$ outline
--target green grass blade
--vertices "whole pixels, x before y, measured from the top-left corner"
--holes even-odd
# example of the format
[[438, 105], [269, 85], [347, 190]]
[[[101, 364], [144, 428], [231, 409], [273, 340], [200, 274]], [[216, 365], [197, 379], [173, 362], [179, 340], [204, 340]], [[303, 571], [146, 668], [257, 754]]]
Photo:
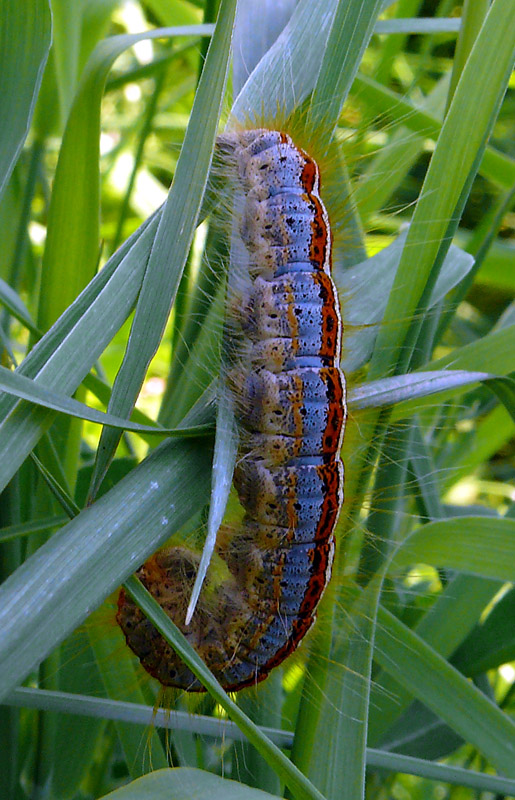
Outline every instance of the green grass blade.
[[488, 388], [494, 393], [510, 414], [513, 420], [515, 421], [515, 380], [513, 375], [502, 378], [498, 378], [488, 382]]
[[[38, 344], [21, 365], [20, 372], [29, 372], [48, 388], [57, 388], [65, 394], [74, 392], [129, 314], [140, 287], [145, 256], [149, 252], [157, 224], [156, 217], [144, 229], [142, 235], [133, 239], [133, 246], [124, 250], [125, 256], [121, 261], [113, 257], [114, 272], [101, 272], [67, 311], [54, 327]], [[42, 435], [52, 422], [53, 413], [16, 400], [11, 396], [5, 395], [0, 401], [4, 418], [0, 426], [0, 452], [9, 453], [9, 457], [2, 460], [0, 470], [0, 485], [5, 486]]]
[[449, 89], [449, 102], [451, 100], [464, 67], [473, 45], [486, 16], [490, 4], [488, 0], [475, 0], [472, 2], [465, 0], [463, 7], [461, 25], [456, 47], [453, 63], [453, 67]]
[[432, 522], [419, 528], [407, 538], [399, 548], [391, 563], [391, 571], [395, 571], [403, 566], [419, 562], [443, 566], [473, 574], [508, 581], [513, 580], [513, 569], [515, 562], [515, 520], [484, 517], [460, 517]]
[[[432, 371], [440, 369], [445, 370], [451, 368], [455, 370], [487, 370], [500, 375], [513, 372], [515, 368], [515, 324], [491, 332], [476, 341], [454, 350], [449, 354], [429, 363], [424, 366], [424, 370]], [[407, 400], [398, 404], [394, 410], [392, 419], [400, 419], [415, 413], [430, 402], [420, 398], [415, 401]], [[447, 393], [443, 392], [438, 398], [433, 398], [433, 402], [441, 402], [447, 398]]]
[[211, 451], [193, 440], [165, 443], [93, 506], [85, 510], [57, 533], [32, 556], [0, 587], [2, 640], [0, 644], [0, 696], [14, 687], [108, 595], [124, 578], [150, 555], [200, 508], [208, 498]]
[[37, 533], [46, 531], [53, 528], [59, 527], [69, 521], [69, 516], [58, 515], [23, 523], [15, 524], [0, 529], [0, 542]]
[[515, 423], [504, 407], [498, 406], [481, 420], [476, 428], [474, 437], [468, 438], [466, 442], [457, 442], [449, 446], [446, 451], [445, 457], [440, 460], [439, 466], [443, 489], [447, 489], [459, 480], [469, 474], [481, 464], [486, 461], [507, 443], [515, 433]]
[[[406, 239], [406, 233], [401, 233], [390, 245], [371, 257], [343, 271], [338, 261], [334, 266], [334, 276], [341, 300], [346, 326], [346, 334], [343, 341], [344, 350], [342, 358], [342, 368], [349, 372], [356, 370], [368, 360], [372, 353], [378, 330], [378, 325], [384, 314]], [[450, 246], [439, 275], [428, 302], [428, 307], [432, 308], [442, 300], [451, 289], [460, 284], [473, 267], [473, 258], [458, 247]]]
[[454, 33], [459, 31], [462, 24], [460, 18], [446, 17], [439, 18], [402, 18], [383, 20], [379, 20], [374, 27], [374, 33], [381, 34], [391, 33], [402, 34], [423, 34], [446, 33]]
[[404, 625], [391, 613], [380, 607], [378, 613], [375, 658], [379, 663], [416, 697], [432, 710], [468, 741], [472, 743], [502, 772], [508, 777], [515, 777], [515, 726], [511, 719], [500, 711], [497, 707], [412, 631]]
[[[140, 286], [143, 269], [137, 270], [138, 263], [148, 255], [157, 225], [159, 210], [144, 222], [109, 260], [104, 267], [93, 279], [73, 304], [67, 308], [59, 320], [37, 343], [28, 354], [16, 371], [31, 378], [36, 377], [47, 362], [54, 357], [65, 339], [67, 338], [91, 305], [95, 303], [117, 270], [127, 269], [126, 280], [130, 297], [130, 305], [132, 306]], [[0, 415], [2, 420], [17, 403], [3, 395], [0, 399]], [[136, 281], [131, 293], [129, 277], [134, 271], [136, 276]], [[116, 297], [112, 297], [111, 301], [116, 309]], [[102, 324], [106, 325], [108, 320], [104, 319]], [[104, 347], [110, 340], [105, 339]], [[135, 251], [129, 254], [135, 246]]]
[[[246, 741], [246, 738], [235, 723], [227, 719], [215, 718], [162, 707], [156, 709], [151, 706], [130, 702], [55, 691], [44, 690], [27, 687], [18, 687], [4, 697], [4, 702], [15, 707], [35, 708], [51, 711], [103, 718], [137, 725], [148, 726], [154, 723], [156, 727], [172, 730], [182, 730], [219, 739], [231, 739], [237, 741]], [[269, 728], [262, 731], [280, 747], [287, 748], [291, 746], [293, 736], [292, 732]]]
[[[356, 386], [349, 391], [348, 398], [349, 406], [357, 409], [381, 407], [398, 403], [414, 398], [423, 397], [446, 390], [453, 389], [458, 390], [462, 387], [481, 381], [492, 383], [500, 380], [486, 373], [457, 370], [444, 370], [440, 372], [436, 371], [413, 373], [386, 378]], [[510, 392], [506, 399], [511, 403], [512, 397]], [[505, 388], [510, 389], [511, 385]]]
[[207, 530], [201, 558], [188, 606], [185, 622], [187, 626], [191, 621], [216, 544], [216, 537], [223, 519], [231, 487], [233, 474], [237, 456], [238, 437], [235, 428], [233, 403], [225, 392], [219, 399], [218, 405], [213, 463], [211, 499], [207, 524]]
[[[232, 110], [233, 115], [243, 124], [266, 115], [274, 117], [279, 109], [286, 116], [298, 108], [313, 89], [333, 17], [338, 0], [301, 0], [281, 34], [253, 71], [235, 101]], [[319, 23], [314, 27], [313, 23], [315, 17]]]
[[295, 0], [289, 0], [278, 3], [274, 0], [261, 0], [259, 16], [255, 14], [256, 9], [254, 0], [239, 0], [234, 35], [233, 78], [233, 93], [236, 98], [249, 76], [260, 60], [273, 44], [288, 22], [296, 6]]
[[[456, 574], [449, 582], [431, 608], [422, 618], [415, 628], [416, 633], [439, 654], [447, 658], [464, 639], [477, 621], [485, 608], [500, 588], [500, 581], [475, 577], [468, 575]], [[408, 689], [399, 683], [398, 677], [384, 672], [376, 676], [371, 693], [371, 715], [369, 719], [369, 744], [375, 746], [382, 743], [387, 732], [408, 706], [413, 699]]]
[[[360, 94], [377, 113], [382, 114], [406, 125], [408, 129], [423, 136], [437, 139], [442, 126], [441, 120], [429, 113], [420, 109], [414, 104], [397, 93], [386, 88], [369, 77], [359, 73], [356, 77], [356, 87]], [[510, 191], [515, 180], [515, 160], [507, 155], [498, 151], [491, 146], [487, 146], [479, 167], [479, 173], [504, 189]]]
[[467, 786], [479, 791], [496, 792], [502, 795], [507, 794], [512, 794], [515, 789], [515, 781], [498, 776], [473, 771], [457, 767], [444, 765], [426, 760], [403, 755], [370, 749], [370, 758], [368, 763], [372, 766], [381, 767], [403, 773], [415, 775], [460, 786]]
[[307, 128], [321, 137], [324, 144], [328, 144], [337, 122], [371, 35], [382, 4], [382, 0], [341, 0], [338, 4], [332, 23], [319, 72], [317, 77], [307, 122]]
[[[359, 596], [346, 616], [345, 624], [339, 627], [337, 636], [340, 643], [333, 649], [323, 690], [324, 702], [318, 714], [318, 742], [325, 741], [325, 747], [314, 746], [308, 775], [327, 797], [333, 800], [357, 800], [365, 797], [365, 782], [367, 723], [369, 708], [370, 684], [377, 606], [382, 584], [382, 576], [376, 576], [369, 586], [369, 591]], [[329, 729], [332, 733], [329, 739], [322, 738]]]
[[[38, 326], [46, 331], [73, 301], [92, 278], [98, 263], [100, 248], [99, 226], [100, 212], [100, 183], [99, 160], [100, 118], [101, 102], [107, 75], [117, 57], [134, 44], [145, 39], [190, 35], [200, 32], [197, 26], [181, 28], [160, 29], [141, 34], [115, 36], [100, 42], [92, 54], [83, 75], [68, 118], [55, 175], [47, 228], [47, 237], [43, 261]], [[62, 280], [65, 269], [67, 280]]]
[[[440, 134], [413, 218], [388, 304], [371, 366], [371, 378], [387, 373], [396, 366], [404, 340], [410, 329], [410, 321], [419, 309], [437, 274], [432, 268], [436, 259], [470, 172], [491, 130], [510, 75], [514, 55], [513, 24], [513, 9], [509, 0], [494, 0], [484, 25], [467, 62]], [[412, 259], [416, 246], [417, 270], [413, 271]], [[410, 352], [403, 346], [402, 358], [405, 364]], [[479, 95], [483, 99], [479, 106], [472, 100]]]
[[53, 53], [59, 98], [61, 123], [63, 128], [70, 110], [76, 90], [79, 72], [79, 60], [83, 11], [82, 2], [76, 3], [70, 3], [65, 0], [52, 0], [53, 38]]
[[0, 17], [0, 72], [2, 79], [0, 86], [0, 176], [0, 198], [8, 181], [21, 150], [28, 132], [51, 42], [51, 18], [48, 0], [4, 0]]
[[[123, 686], [123, 695], [126, 701], [141, 706], [146, 702], [132, 655], [127, 647], [123, 646], [123, 636], [120, 629], [96, 630], [92, 627], [88, 632], [91, 648], [95, 655], [97, 667], [109, 699], [121, 696]], [[154, 728], [151, 714], [144, 725], [151, 727], [146, 736], [144, 731], [123, 719], [115, 720], [116, 731], [123, 751], [128, 769], [132, 778], [140, 777], [146, 770], [145, 749], [149, 749], [151, 763], [154, 769], [168, 766], [166, 755], [157, 732]]]
[[[81, 695], [19, 687], [3, 699], [5, 703], [15, 707], [43, 709], [123, 721], [146, 726], [150, 724], [172, 730], [187, 730], [201, 735], [236, 740], [244, 740], [244, 736], [234, 723], [226, 720], [163, 709], [155, 709], [129, 702], [122, 702]], [[469, 786], [487, 791], [513, 793], [515, 781], [494, 775], [446, 765], [374, 748], [367, 748], [367, 765], [421, 776], [462, 786]], [[266, 729], [267, 735], [280, 746], [290, 747], [293, 736], [289, 731]]]
[[486, 618], [472, 630], [467, 638], [453, 655], [452, 662], [454, 666], [468, 676], [475, 676], [515, 659], [515, 632], [513, 622], [515, 615], [515, 589], [512, 588], [497, 602]]
[[212, 426], [208, 425], [189, 428], [166, 429], [155, 425], [139, 424], [92, 408], [80, 402], [44, 388], [36, 382], [17, 373], [0, 366], [0, 389], [45, 408], [85, 420], [112, 427], [141, 433], [162, 435], [197, 436], [204, 431], [208, 433], [212, 430]]
[[323, 800], [323, 796], [310, 782], [256, 726], [227, 694], [183, 635], [176, 627], [164, 611], [140, 582], [133, 576], [123, 584], [126, 590], [158, 630], [162, 634], [215, 700], [227, 713], [266, 761], [277, 773], [298, 800]]
[[30, 331], [36, 335], [39, 335], [39, 331], [34, 324], [30, 315], [25, 305], [19, 296], [4, 280], [0, 279], [0, 303], [9, 310], [11, 314], [23, 324]]
[[[227, 75], [235, 10], [235, 0], [224, 0], [200, 81], [187, 131], [168, 198], [163, 211], [146, 270], [124, 359], [116, 379], [108, 409], [120, 416], [129, 415], [136, 401], [148, 366], [160, 342], [179, 284], [198, 218], [210, 168]], [[96, 494], [120, 438], [116, 431], [103, 430], [91, 486], [91, 497]]]

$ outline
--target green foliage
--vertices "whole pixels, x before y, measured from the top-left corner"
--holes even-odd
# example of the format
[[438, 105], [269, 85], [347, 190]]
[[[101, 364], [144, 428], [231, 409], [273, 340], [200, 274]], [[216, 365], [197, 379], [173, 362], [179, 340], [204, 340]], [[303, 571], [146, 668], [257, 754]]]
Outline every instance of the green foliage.
[[[110, 0], [69, 3], [43, 0], [5, 0], [0, 11], [0, 190], [0, 348], [0, 631], [0, 776], [8, 800], [81, 800], [177, 797], [420, 798], [452, 797], [481, 798], [515, 795], [513, 576], [515, 572], [513, 469], [515, 330], [513, 263], [513, 91], [509, 83], [515, 49], [513, 0], [463, 2], [461, 26], [447, 4], [414, 1], [299, 0], [277, 17], [275, 0], [239, 0], [233, 52], [235, 0], [160, 0], [127, 4]], [[309, 642], [260, 688], [229, 698], [165, 614], [130, 573], [172, 536], [195, 537], [222, 514], [235, 451], [229, 409], [215, 407], [226, 253], [210, 214], [223, 191], [210, 177], [215, 137], [230, 115], [241, 122], [294, 115], [322, 145], [332, 139], [340, 158], [328, 183], [331, 203], [344, 212], [333, 265], [346, 327], [343, 364], [349, 379], [349, 424], [344, 450], [347, 497], [339, 528], [336, 571]], [[122, 583], [209, 691], [202, 699], [167, 698], [172, 711], [151, 713], [157, 697], [113, 625], [112, 593]]]

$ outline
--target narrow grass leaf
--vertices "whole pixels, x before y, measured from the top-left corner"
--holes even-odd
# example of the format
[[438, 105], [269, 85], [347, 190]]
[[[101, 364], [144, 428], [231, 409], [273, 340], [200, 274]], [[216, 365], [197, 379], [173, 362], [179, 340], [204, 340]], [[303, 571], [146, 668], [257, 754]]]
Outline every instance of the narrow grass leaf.
[[[490, 603], [502, 584], [498, 581], [457, 573], [447, 584], [435, 602], [414, 628], [415, 632], [429, 645], [443, 657], [448, 658], [463, 641], [476, 624], [486, 606]], [[368, 743], [373, 746], [380, 744], [389, 746], [388, 732], [412, 701], [413, 697], [407, 688], [399, 683], [398, 677], [382, 671], [375, 678], [371, 693]]]
[[400, 754], [390, 753], [384, 751], [369, 749], [370, 757], [368, 763], [372, 766], [406, 774], [417, 775], [427, 779], [444, 782], [459, 786], [470, 787], [479, 791], [495, 792], [502, 795], [511, 794], [515, 791], [515, 781], [499, 776], [482, 773], [462, 768], [433, 762]]
[[38, 533], [46, 531], [50, 529], [60, 527], [69, 521], [69, 516], [61, 515], [55, 515], [55, 516], [38, 519], [25, 523], [16, 524], [6, 527], [0, 528], [0, 542], [7, 541], [11, 539], [28, 536], [34, 533]]
[[48, 0], [4, 0], [0, 17], [0, 74], [2, 78], [0, 86], [0, 193], [1, 197], [24, 144], [29, 128], [51, 42], [51, 16]]
[[135, 577], [131, 576], [124, 584], [125, 589], [157, 629], [162, 634], [215, 700], [227, 713], [267, 762], [275, 771], [299, 800], [323, 800], [323, 796], [310, 782], [259, 729], [224, 691], [219, 683], [192, 647], [156, 601], [145, 588]]
[[78, 80], [82, 25], [82, 2], [76, 3], [70, 3], [66, 0], [52, 0], [53, 38], [53, 55], [59, 99], [61, 121], [63, 129], [72, 104]]
[[[42, 330], [48, 329], [78, 295], [95, 274], [99, 256], [100, 182], [99, 161], [100, 119], [101, 101], [107, 75], [117, 57], [130, 47], [145, 39], [192, 35], [202, 32], [197, 26], [180, 28], [159, 29], [141, 34], [114, 36], [100, 42], [93, 52], [85, 69], [69, 115], [60, 150], [54, 181], [48, 219], [46, 244], [43, 261], [38, 324]], [[62, 280], [64, 265], [66, 265], [66, 280]]]
[[254, 0], [239, 0], [234, 33], [233, 77], [233, 88], [234, 96], [238, 95], [243, 86], [263, 55], [269, 50], [287, 23], [296, 6], [296, 0], [262, 0], [260, 4], [260, 12], [257, 16]]
[[17, 293], [2, 279], [0, 279], [0, 303], [19, 321], [29, 330], [36, 335], [40, 334], [34, 323], [25, 305]]
[[448, 33], [455, 33], [460, 30], [461, 22], [459, 18], [448, 17], [434, 18], [420, 18], [403, 18], [379, 20], [375, 23], [374, 33], [379, 34], [425, 34]]
[[444, 491], [448, 489], [459, 480], [469, 474], [492, 456], [509, 441], [515, 433], [515, 423], [503, 406], [498, 406], [478, 422], [473, 437], [468, 437], [466, 441], [459, 440], [450, 444], [445, 453], [439, 460], [439, 477]]
[[[515, 379], [513, 375], [502, 378], [497, 378], [489, 381], [487, 385], [490, 390], [495, 394], [510, 414], [513, 420], [515, 421]], [[515, 343], [515, 336], [514, 338], [514, 345]]]
[[369, 407], [375, 408], [395, 404], [410, 399], [427, 396], [444, 390], [455, 389], [482, 381], [492, 383], [499, 380], [487, 373], [479, 372], [470, 372], [462, 370], [443, 370], [439, 372], [435, 371], [427, 372], [411, 373], [377, 380], [354, 387], [348, 393], [348, 404], [357, 410]]
[[[92, 625], [88, 630], [89, 641], [92, 649], [105, 691], [110, 699], [122, 696], [133, 704], [144, 705], [145, 700], [132, 654], [124, 644], [122, 632], [119, 628], [95, 629], [93, 616]], [[131, 777], [136, 778], [144, 774], [147, 759], [143, 757], [143, 742], [146, 738], [145, 751], [148, 749], [152, 767], [156, 769], [168, 766], [166, 755], [159, 736], [153, 725], [152, 717], [147, 724], [149, 728], [146, 737], [143, 731], [123, 719], [115, 720], [116, 730]]]
[[449, 89], [449, 102], [453, 95], [464, 66], [487, 13], [490, 4], [488, 0], [477, 0], [473, 3], [466, 1], [463, 5], [461, 24], [459, 35], [457, 40]]
[[[150, 706], [83, 695], [29, 688], [20, 686], [2, 700], [6, 705], [96, 717], [147, 727], [151, 724], [165, 729], [190, 731], [203, 736], [211, 736], [217, 739], [244, 741], [245, 737], [234, 723], [224, 719], [220, 719], [162, 708], [156, 709]], [[515, 781], [498, 776], [437, 763], [375, 748], [367, 748], [367, 765], [410, 774], [459, 785], [495, 792], [514, 793]], [[261, 729], [278, 745], [287, 748], [291, 747], [293, 734], [286, 730]]]
[[[198, 219], [210, 168], [227, 75], [236, 4], [235, 0], [223, 0], [196, 95], [188, 127], [170, 191], [159, 224], [148, 262], [124, 359], [115, 381], [108, 410], [119, 416], [129, 416], [136, 401], [148, 366], [160, 342], [177, 290]], [[117, 431], [103, 429], [89, 495], [94, 497], [113, 455], [119, 440]]]
[[[404, 124], [408, 129], [425, 137], [437, 139], [442, 125], [441, 120], [426, 111], [422, 110], [401, 95], [383, 86], [368, 76], [358, 73], [355, 82], [356, 88], [362, 98], [377, 112]], [[495, 149], [491, 146], [487, 146], [479, 167], [479, 173], [507, 191], [512, 189], [515, 178], [515, 160]]]
[[473, 629], [452, 657], [452, 662], [455, 667], [468, 676], [474, 676], [495, 668], [502, 664], [512, 662], [515, 658], [515, 627], [513, 623], [515, 616], [515, 588], [511, 588], [498, 600], [485, 619]]
[[[182, 730], [223, 740], [246, 741], [246, 738], [236, 724], [228, 719], [216, 718], [169, 709], [163, 707], [157, 708], [144, 704], [63, 692], [23, 687], [18, 687], [3, 698], [4, 703], [17, 707], [35, 708], [46, 710], [88, 716], [100, 717], [115, 721], [121, 721], [147, 727], [152, 724], [160, 728], [172, 730]], [[262, 731], [280, 747], [290, 748], [293, 736], [292, 732], [278, 729], [267, 728]]]
[[[108, 261], [101, 271], [97, 274], [80, 295], [66, 310], [53, 327], [44, 334], [24, 359], [16, 371], [28, 377], [35, 378], [47, 362], [55, 357], [64, 340], [71, 334], [91, 305], [95, 303], [117, 270], [121, 269], [122, 273], [127, 270], [124, 277], [129, 287], [134, 280], [134, 295], [131, 306], [138, 292], [143, 272], [141, 261], [150, 252], [150, 248], [157, 225], [158, 211], [142, 224]], [[0, 416], [2, 420], [17, 403], [13, 399], [3, 396], [0, 400]], [[116, 296], [110, 299], [116, 312]], [[103, 325], [107, 327], [108, 317], [101, 320]], [[86, 335], [87, 330], [83, 330], [81, 334]], [[104, 340], [106, 346], [109, 340]]]
[[[447, 370], [459, 371], [463, 370], [470, 371], [481, 370], [501, 376], [514, 371], [515, 367], [515, 324], [493, 331], [474, 342], [455, 349], [449, 354], [424, 365], [424, 371]], [[435, 402], [435, 398], [431, 401], [420, 398], [415, 401], [407, 400], [399, 403], [393, 410], [392, 420], [400, 419], [417, 412], [430, 402]], [[438, 399], [438, 403], [455, 394], [455, 389], [451, 393], [443, 392]]]
[[209, 433], [213, 430], [211, 425], [197, 426], [189, 428], [166, 429], [156, 425], [136, 423], [90, 407], [80, 402], [44, 388], [36, 382], [17, 373], [0, 366], [0, 389], [37, 405], [75, 417], [116, 428], [149, 434], [187, 436], [197, 436], [203, 432]]
[[382, 576], [378, 575], [371, 582], [366, 593], [361, 594], [348, 612], [343, 626], [344, 632], [340, 629], [337, 644], [332, 650], [323, 692], [324, 702], [318, 718], [318, 741], [326, 730], [331, 730], [331, 736], [323, 748], [314, 747], [308, 775], [330, 800], [358, 800], [365, 797], [366, 748], [372, 661], [377, 607], [382, 584]]
[[219, 398], [217, 416], [212, 476], [212, 486], [206, 538], [203, 548], [202, 554], [187, 610], [185, 625], [189, 624], [192, 618], [216, 543], [216, 537], [224, 515], [232, 483], [234, 468], [236, 462], [238, 439], [235, 424], [234, 411], [230, 396], [227, 392], [223, 392]]

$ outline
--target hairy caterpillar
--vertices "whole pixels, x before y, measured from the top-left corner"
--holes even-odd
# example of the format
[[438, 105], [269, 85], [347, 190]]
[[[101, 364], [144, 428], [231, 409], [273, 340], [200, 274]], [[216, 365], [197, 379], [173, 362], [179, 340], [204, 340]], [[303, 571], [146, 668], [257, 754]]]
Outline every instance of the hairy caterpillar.
[[[224, 135], [218, 139], [244, 201], [238, 228], [245, 255], [247, 277], [237, 302], [230, 310], [238, 352], [228, 378], [237, 406], [236, 416], [242, 431], [239, 462], [233, 480], [246, 513], [241, 528], [221, 539], [218, 552], [228, 568], [228, 576], [215, 586], [205, 585], [190, 627], [181, 626], [199, 558], [181, 546], [155, 553], [137, 574], [227, 690], [237, 690], [262, 680], [296, 648], [315, 621], [317, 606], [330, 577], [334, 550], [333, 532], [343, 499], [343, 465], [339, 457], [346, 419], [345, 380], [339, 367], [342, 327], [336, 289], [331, 278], [331, 233], [328, 215], [320, 195], [320, 175], [317, 163], [284, 132], [259, 129]], [[123, 591], [119, 595], [117, 619], [129, 644], [147, 671], [165, 685], [198, 692], [204, 688]]]

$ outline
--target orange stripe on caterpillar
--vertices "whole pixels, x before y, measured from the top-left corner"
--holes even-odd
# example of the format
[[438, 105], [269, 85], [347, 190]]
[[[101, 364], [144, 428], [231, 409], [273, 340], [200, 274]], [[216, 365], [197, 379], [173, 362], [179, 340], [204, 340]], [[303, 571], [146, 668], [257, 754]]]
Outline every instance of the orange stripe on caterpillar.
[[[283, 132], [262, 129], [224, 135], [218, 141], [243, 204], [239, 219], [239, 231], [247, 261], [239, 299], [227, 311], [234, 332], [235, 351], [228, 377], [228, 390], [233, 393], [240, 432], [240, 453], [234, 481], [245, 515], [238, 531], [220, 533], [217, 546], [225, 574], [215, 580], [211, 574], [204, 586], [190, 626], [182, 624], [199, 557], [182, 547], [173, 547], [155, 554], [137, 574], [226, 689], [234, 691], [261, 681], [297, 647], [315, 620], [317, 606], [330, 577], [334, 551], [334, 530], [343, 499], [343, 465], [339, 457], [346, 419], [345, 380], [339, 366], [341, 346], [341, 319], [336, 290], [331, 278], [331, 229], [321, 196], [318, 164]], [[162, 684], [199, 692], [203, 687], [122, 590], [116, 615], [128, 642], [143, 664]]]

